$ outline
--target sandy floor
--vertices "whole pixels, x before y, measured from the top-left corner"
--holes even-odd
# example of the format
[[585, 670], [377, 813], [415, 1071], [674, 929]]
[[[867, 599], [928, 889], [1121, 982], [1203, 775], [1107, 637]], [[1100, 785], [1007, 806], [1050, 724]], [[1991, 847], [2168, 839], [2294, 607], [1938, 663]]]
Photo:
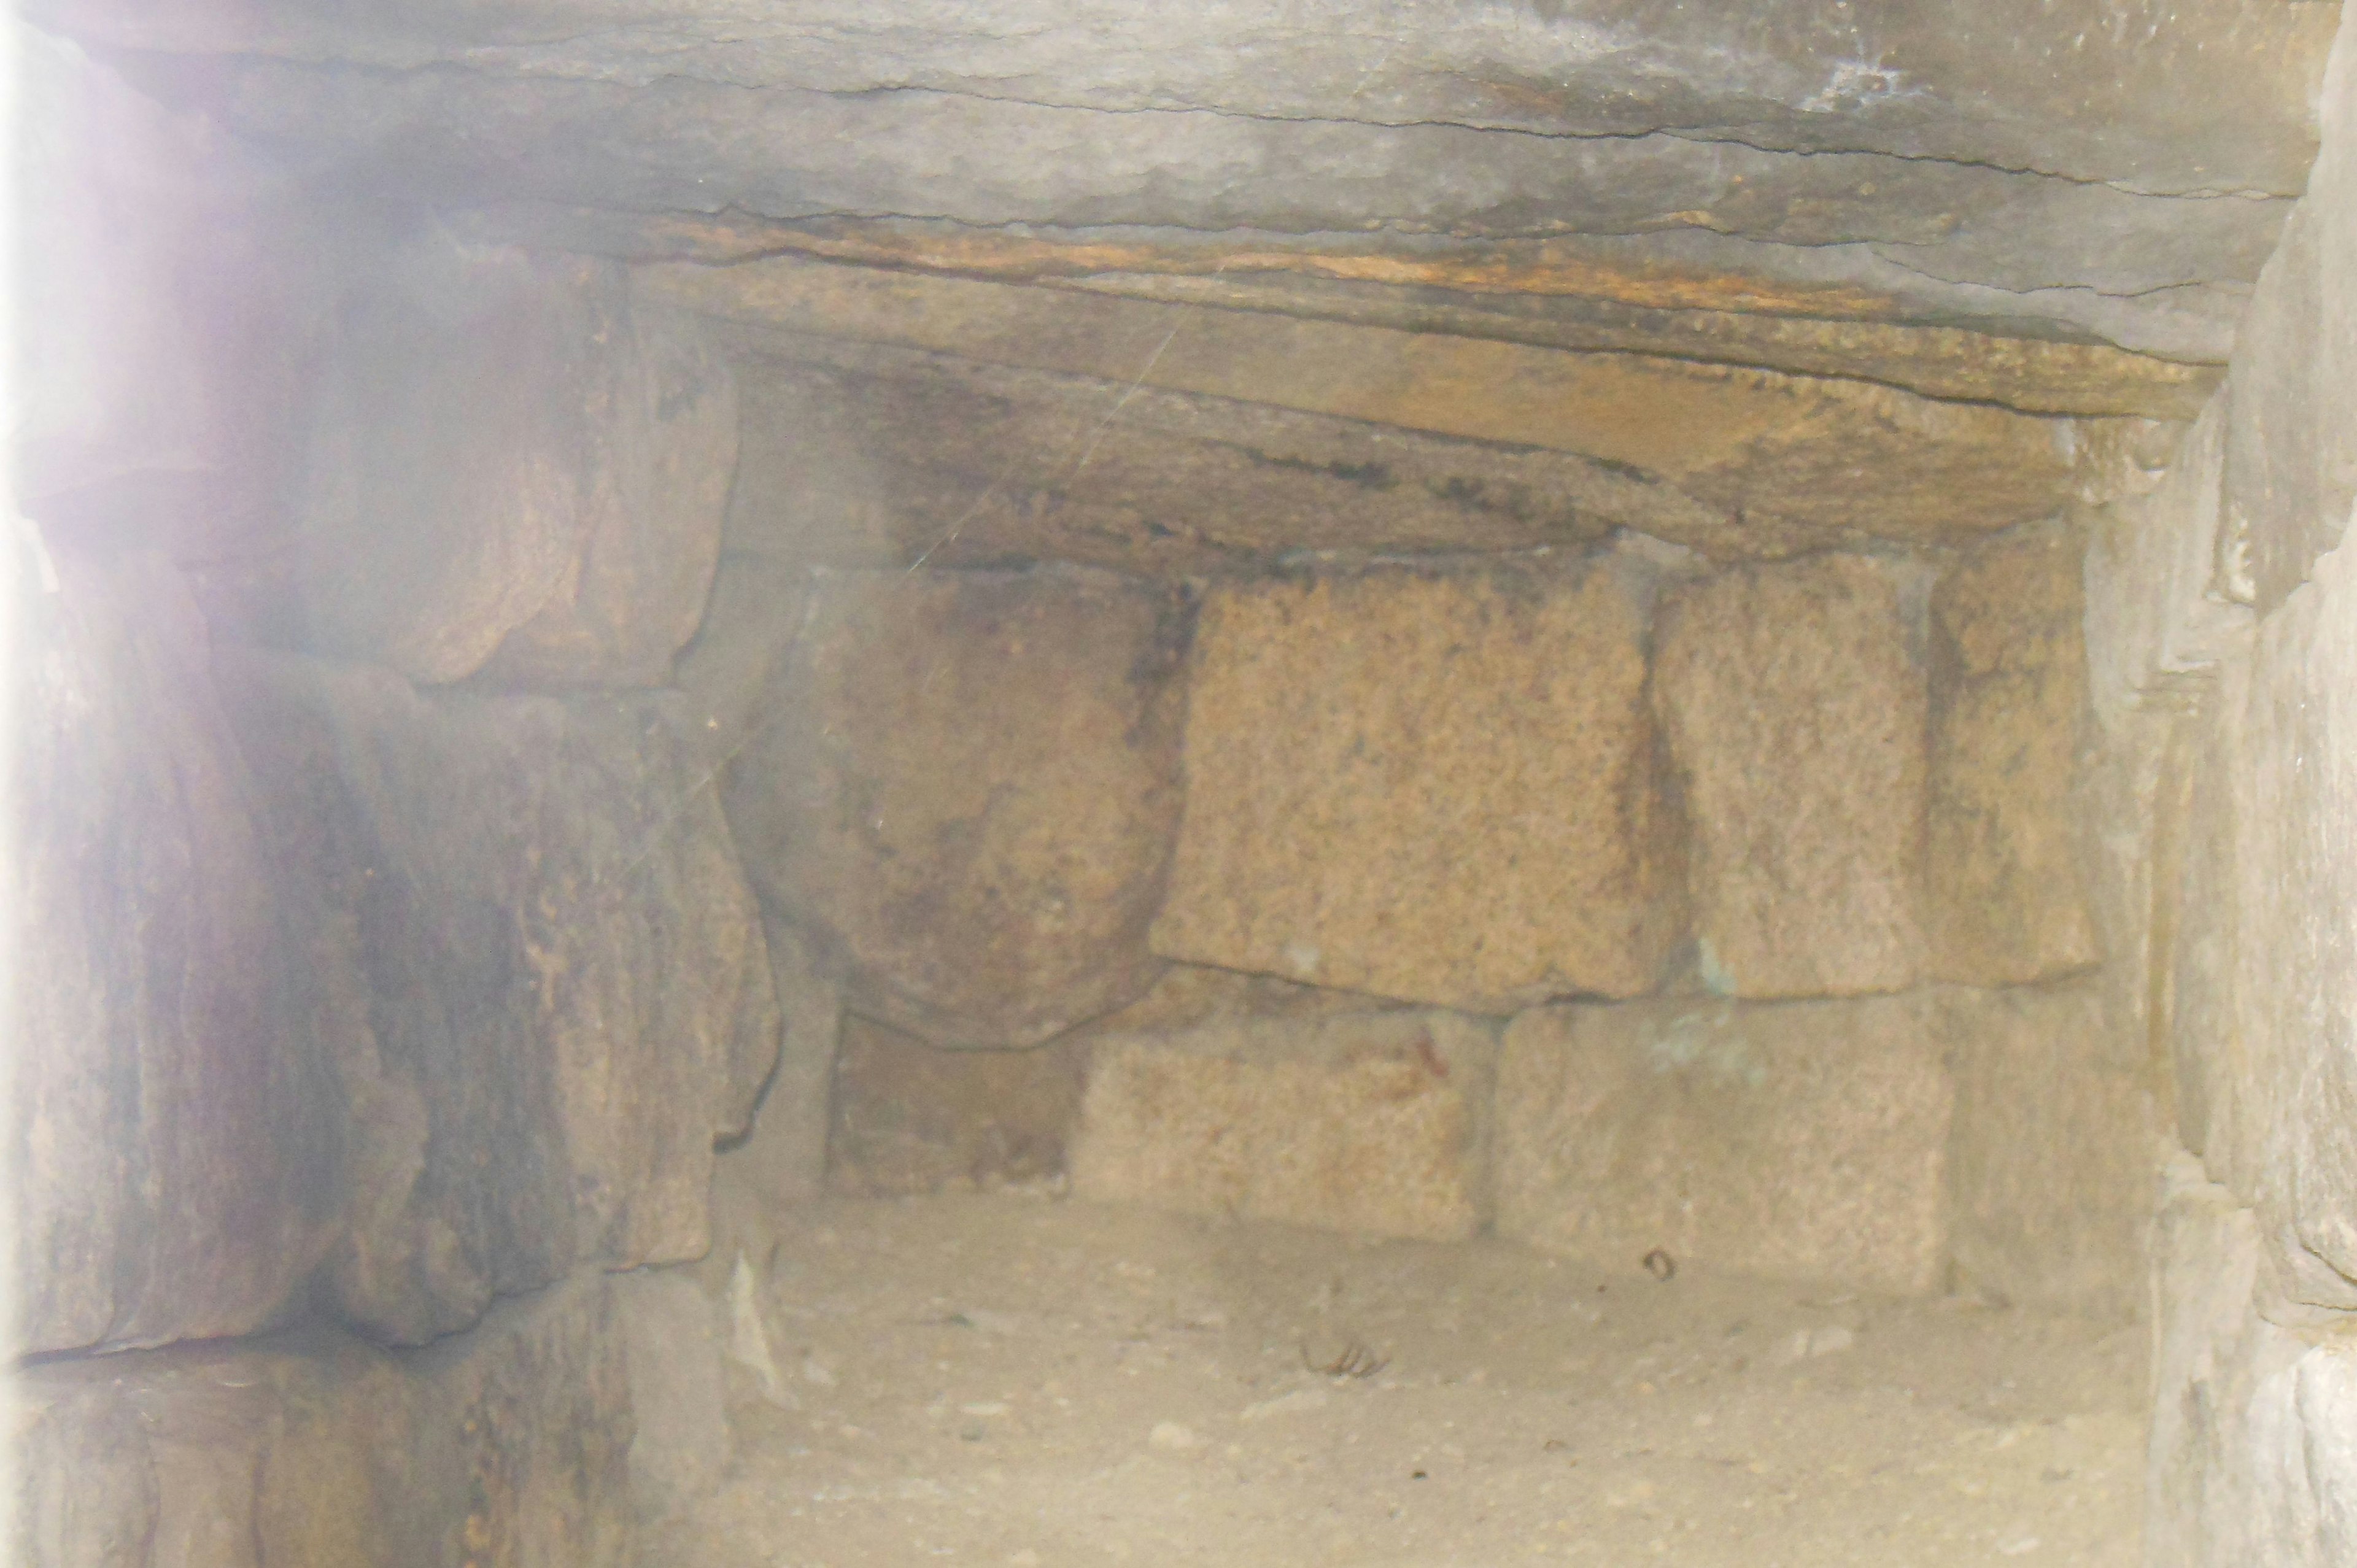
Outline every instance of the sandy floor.
[[[2143, 1333], [1972, 1305], [1826, 1295], [1684, 1268], [1666, 1283], [1554, 1262], [1505, 1245], [1363, 1244], [1312, 1233], [1002, 1197], [826, 1205], [800, 1219], [774, 1259], [771, 1319], [792, 1408], [757, 1403], [741, 1411], [739, 1467], [724, 1494], [692, 1520], [655, 1533], [649, 1567], [757, 1564], [1397, 1564], [1664, 1562], [1750, 1567], [2138, 1562]], [[1304, 1369], [1359, 1348], [1384, 1363], [1367, 1377], [1333, 1379]]]

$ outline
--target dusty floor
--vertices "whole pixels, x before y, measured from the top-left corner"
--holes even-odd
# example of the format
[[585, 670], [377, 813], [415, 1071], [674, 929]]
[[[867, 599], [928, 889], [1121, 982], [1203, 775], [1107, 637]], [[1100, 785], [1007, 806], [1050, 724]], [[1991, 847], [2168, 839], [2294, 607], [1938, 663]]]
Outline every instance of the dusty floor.
[[[771, 1320], [791, 1405], [741, 1410], [739, 1467], [719, 1500], [652, 1539], [649, 1568], [751, 1564], [1398, 1564], [1664, 1562], [1734, 1565], [2134, 1563], [2138, 1559], [2143, 1334], [1948, 1301], [1904, 1303], [1814, 1293], [1681, 1268], [1668, 1283], [1554, 1262], [1505, 1245], [1368, 1244], [1291, 1230], [1005, 1197], [830, 1204], [800, 1219], [776, 1254]], [[1370, 1377], [1335, 1379], [1304, 1369], [1358, 1345], [1386, 1362]]]

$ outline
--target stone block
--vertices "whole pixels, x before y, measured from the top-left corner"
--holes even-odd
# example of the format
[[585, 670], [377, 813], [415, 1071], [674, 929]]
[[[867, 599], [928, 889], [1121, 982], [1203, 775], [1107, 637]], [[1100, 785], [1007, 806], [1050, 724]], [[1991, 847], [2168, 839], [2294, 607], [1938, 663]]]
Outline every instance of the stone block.
[[614, 1276], [613, 1284], [626, 1359], [632, 1427], [628, 1457], [630, 1494], [642, 1518], [664, 1520], [687, 1510], [718, 1487], [731, 1460], [732, 1446], [718, 1335], [718, 1308], [691, 1275], [668, 1272], [641, 1272]]
[[2093, 704], [2105, 729], [2120, 726], [2123, 714], [2151, 697], [2195, 690], [2211, 677], [2221, 654], [2246, 640], [2253, 618], [2249, 606], [2233, 600], [2222, 573], [2223, 471], [2228, 399], [2222, 391], [2179, 439], [2172, 457], [2149, 489], [2115, 499], [2093, 513], [2084, 565], [2085, 633]]
[[1087, 1069], [1088, 1048], [1076, 1038], [1023, 1050], [949, 1050], [866, 1018], [846, 1017], [834, 1061], [826, 1153], [828, 1189], [849, 1196], [887, 1196], [991, 1188], [1004, 1184], [1048, 1180], [1063, 1174]]
[[337, 1301], [354, 1321], [395, 1342], [417, 1343], [471, 1323], [493, 1296], [544, 1286], [583, 1262], [623, 1267], [693, 1258], [705, 1251], [714, 1136], [737, 1125], [776, 1045], [776, 1004], [756, 909], [707, 779], [681, 736], [677, 700], [660, 694], [570, 698], [422, 694], [390, 671], [266, 656], [245, 660], [233, 675], [242, 734], [273, 787], [281, 873], [317, 945], [306, 959], [315, 1015], [330, 1041], [348, 1112], [345, 1230], [330, 1263]]
[[2148, 1241], [2159, 1148], [2155, 1108], [2145, 1078], [2114, 1061], [2102, 987], [2086, 981], [2056, 987], [1946, 991], [1933, 1004], [1957, 1084], [1949, 1172], [1951, 1241], [1960, 1283], [2010, 1303], [2121, 1318], [2134, 1317], [2147, 1305]]
[[761, 555], [723, 554], [702, 625], [677, 661], [674, 683], [685, 693], [694, 720], [692, 727], [713, 768], [724, 778], [780, 714], [774, 698], [787, 656], [802, 624], [811, 587], [806, 566]]
[[1610, 554], [1577, 564], [1396, 566], [1217, 585], [1200, 611], [1189, 699], [1186, 810], [1167, 904], [1155, 929], [1155, 950], [1165, 956], [1478, 1012], [1501, 1013], [1564, 993], [1636, 994], [1651, 989], [1679, 931], [1674, 825], [1658, 788], [1654, 724], [1644, 696], [1652, 579], [1633, 560]]
[[634, 1418], [620, 1324], [604, 1277], [589, 1275], [498, 1308], [476, 1328], [422, 1351], [392, 1355], [333, 1332], [310, 1331], [246, 1342], [50, 1362], [18, 1373], [9, 1391], [16, 1460], [0, 1550], [26, 1568], [255, 1568], [285, 1563], [313, 1568], [410, 1568], [418, 1563], [490, 1563], [623, 1568], [635, 1534], [625, 1472]]
[[297, 927], [281, 907], [272, 820], [211, 678], [207, 632], [178, 574], [156, 555], [111, 560], [59, 551], [57, 593], [19, 597], [12, 672], [16, 735], [7, 819], [13, 978], [5, 1028], [12, 1061], [5, 1163], [15, 1234], [6, 1283], [15, 1310], [10, 1354], [146, 1345], [251, 1333], [271, 1323], [322, 1254], [335, 1223], [340, 1112], [334, 1079], [298, 1002]]
[[2299, 1281], [2294, 1294], [2319, 1305], [2357, 1307], [2357, 949], [2349, 939], [2348, 910], [2357, 907], [2357, 859], [2349, 850], [2357, 813], [2357, 551], [2344, 546], [2317, 559], [2310, 577], [2261, 624], [2253, 652], [2222, 698], [2238, 707], [2239, 752], [2221, 763], [2232, 770], [2234, 1048], [2244, 1058], [2234, 1093], [2244, 1103], [2245, 1145], [2256, 1159], [2250, 1178], [2271, 1238]]
[[716, 1154], [712, 1197], [713, 1246], [698, 1267], [698, 1281], [716, 1296], [722, 1293], [740, 1252], [765, 1269], [776, 1240], [778, 1215], [815, 1199], [823, 1191], [834, 1061], [843, 1019], [840, 985], [815, 967], [800, 933], [773, 915], [764, 915], [764, 924], [774, 986], [782, 1015], [782, 1037], [774, 1069], [746, 1132], [720, 1144]]
[[1706, 1267], [1894, 1293], [1925, 1293], [1943, 1283], [1948, 1257], [1946, 1187], [1953, 1092], [1932, 995], [1765, 1004], [1704, 999], [1545, 1008], [1521, 1015], [1507, 1029], [1499, 1076], [1499, 1234], [1609, 1266], [1632, 1270], [1653, 1249]]
[[847, 1004], [861, 1013], [946, 1047], [1030, 1047], [1136, 996], [1160, 967], [1146, 947], [1178, 819], [1179, 669], [1187, 618], [1173, 591], [1086, 569], [952, 573], [822, 572], [776, 701], [782, 706], [737, 759], [727, 804], [757, 886], [845, 977]]
[[479, 673], [520, 683], [661, 685], [702, 618], [737, 446], [734, 382], [723, 360], [679, 317], [633, 304], [624, 268], [605, 261], [534, 259], [519, 251], [462, 247], [437, 240], [415, 243], [354, 285], [320, 381], [300, 509], [301, 593], [314, 639], [325, 650], [383, 662], [421, 682], [449, 682]]
[[1945, 572], [1932, 594], [1932, 725], [1925, 878], [1932, 972], [1939, 979], [1986, 986], [2030, 983], [2092, 967], [2101, 956], [2084, 886], [2089, 852], [2078, 766], [2088, 719], [2080, 541], [2069, 532], [2045, 530], [1987, 545]]
[[1491, 1118], [1497, 1045], [1488, 1026], [1458, 1015], [1422, 1009], [1224, 1023], [1190, 1031], [1098, 1040], [1071, 1160], [1072, 1191], [1084, 1198], [1395, 1237], [1460, 1240], [1481, 1230], [1491, 1215]]
[[2147, 1559], [2158, 1568], [2234, 1568], [2255, 1563], [2298, 1568], [2336, 1568], [2357, 1559], [2357, 1357], [2332, 1321], [2291, 1306], [2278, 1295], [2255, 1217], [2182, 1158], [2175, 1166], [2158, 1231], [2155, 1399], [2147, 1471]]
[[1901, 570], [1868, 557], [1836, 555], [1738, 569], [1673, 591], [1663, 604], [1653, 683], [1691, 825], [1690, 875], [1694, 927], [1705, 978], [1714, 990], [1744, 997], [1835, 995], [1901, 990], [1918, 979], [1924, 961], [1921, 881], [1927, 767], [1927, 678], [1909, 615], [1910, 581]]
[[2259, 277], [2232, 356], [2225, 473], [2229, 567], [2232, 596], [2270, 611], [2307, 578], [2314, 559], [2341, 543], [2357, 494], [2357, 412], [2352, 412], [2349, 390], [2357, 384], [2357, 34], [2343, 27], [2328, 62], [2320, 99], [2321, 145], [2306, 189]]

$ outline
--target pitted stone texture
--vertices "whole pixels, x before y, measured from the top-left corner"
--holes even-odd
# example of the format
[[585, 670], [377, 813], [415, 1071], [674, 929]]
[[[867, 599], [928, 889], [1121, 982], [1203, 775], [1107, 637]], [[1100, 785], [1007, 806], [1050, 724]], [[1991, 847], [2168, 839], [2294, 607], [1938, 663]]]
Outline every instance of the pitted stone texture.
[[2045, 530], [1986, 546], [1948, 570], [1932, 594], [1932, 685], [1925, 918], [1936, 978], [1983, 986], [2030, 983], [2090, 967], [2101, 956], [2084, 888], [2089, 852], [2078, 766], [2087, 713], [2080, 541], [2068, 532]]
[[254, 1342], [58, 1362], [19, 1375], [11, 1391], [16, 1469], [0, 1536], [0, 1552], [27, 1568], [258, 1568], [283, 1563], [329, 1568], [409, 1568], [421, 1563], [500, 1563], [622, 1568], [633, 1544], [626, 1466], [633, 1415], [616, 1308], [603, 1279], [593, 1276], [501, 1306], [475, 1329], [421, 1352], [393, 1356], [338, 1335], [312, 1332]]
[[322, 1254], [335, 1223], [340, 1111], [332, 1073], [298, 999], [300, 924], [287, 917], [270, 850], [276, 827], [212, 681], [206, 629], [180, 576], [155, 555], [110, 561], [59, 551], [57, 592], [20, 597], [8, 679], [17, 693], [7, 821], [13, 982], [5, 1026], [12, 1079], [5, 1154], [15, 1244], [6, 1279], [15, 1311], [10, 1353], [150, 1345], [253, 1332], [273, 1319]]
[[2357, 1559], [2357, 1360], [2332, 1320], [2287, 1307], [2275, 1294], [2256, 1219], [2222, 1188], [2204, 1183], [2193, 1162], [2181, 1159], [2173, 1170], [2158, 1231], [2155, 1402], [2147, 1487], [2148, 1561], [2159, 1568], [2233, 1568], [2252, 1563], [2333, 1568]]
[[1388, 1236], [1458, 1240], [1478, 1233], [1491, 1215], [1491, 1115], [1496, 1043], [1488, 1027], [1455, 1014], [1409, 1010], [1308, 1019], [1231, 1022], [1178, 1033], [1110, 1037], [1098, 1041], [1071, 1161], [1072, 1191], [1082, 1197]]
[[714, 1135], [741, 1122], [748, 1089], [775, 1049], [777, 1009], [757, 915], [717, 805], [683, 741], [677, 700], [659, 695], [574, 698], [423, 695], [389, 671], [264, 656], [230, 673], [241, 730], [272, 787], [281, 874], [311, 939], [309, 1001], [334, 1057], [347, 1107], [348, 1210], [330, 1274], [337, 1302], [352, 1320], [393, 1341], [418, 1342], [467, 1326], [498, 1295], [545, 1285], [581, 1262], [625, 1267], [692, 1258], [705, 1251]]
[[736, 763], [727, 804], [758, 886], [812, 941], [822, 962], [842, 971], [854, 1009], [946, 1047], [1032, 1046], [1142, 993], [1160, 967], [1146, 946], [1177, 826], [1184, 605], [1174, 591], [1087, 569], [966, 573], [816, 573], [810, 611], [776, 699], [782, 706]]
[[380, 660], [423, 682], [447, 682], [482, 672], [504, 682], [659, 686], [703, 617], [737, 444], [734, 380], [688, 325], [632, 306], [623, 269], [608, 263], [535, 261], [516, 251], [414, 245], [356, 289], [319, 391], [301, 513], [303, 597], [315, 639], [328, 650]]
[[2357, 493], [2357, 414], [2349, 393], [2357, 384], [2357, 31], [2343, 24], [2328, 63], [2320, 102], [2321, 146], [2305, 191], [2261, 274], [2232, 359], [2226, 458], [2227, 522], [2235, 549], [2233, 596], [2270, 610], [2307, 578], [2315, 557], [2341, 544]]
[[1677, 929], [1674, 831], [1657, 783], [1655, 727], [1644, 696], [1651, 580], [1636, 563], [1607, 555], [1578, 565], [1398, 566], [1215, 586], [1201, 608], [1189, 694], [1186, 814], [1155, 950], [1168, 957], [1271, 973], [1329, 986], [1496, 1014], [1566, 993], [1633, 995], [1652, 987]]
[[1075, 1037], [1021, 1050], [948, 1050], [863, 1017], [845, 1019], [834, 1066], [826, 1155], [826, 1187], [836, 1194], [871, 1197], [978, 1190], [1050, 1180], [1063, 1174], [1087, 1071], [1087, 1047]]
[[1987, 991], [1955, 988], [1940, 993], [1933, 1005], [1958, 1087], [1950, 1165], [1952, 1245], [1961, 1283], [1985, 1294], [2026, 1305], [2128, 1319], [2147, 1305], [2148, 1232], [2159, 1158], [2156, 1110], [2144, 1076], [2117, 1061], [2100, 984], [2076, 981], [2061, 986]]
[[1900, 1293], [1925, 1293], [1941, 1283], [1947, 1259], [1947, 1146], [1954, 1100], [1932, 994], [1761, 1005], [1702, 999], [1534, 1009], [1508, 1026], [1499, 1074], [1498, 1233], [1608, 1266], [1632, 1269], [1655, 1248], [1709, 1267]]
[[1691, 824], [1690, 877], [1694, 925], [1706, 979], [1714, 990], [1749, 998], [1900, 991], [1919, 978], [1925, 955], [1920, 919], [1927, 762], [1927, 678], [1910, 626], [1903, 571], [1866, 556], [1834, 555], [1735, 570], [1670, 592], [1662, 607], [1653, 684]]

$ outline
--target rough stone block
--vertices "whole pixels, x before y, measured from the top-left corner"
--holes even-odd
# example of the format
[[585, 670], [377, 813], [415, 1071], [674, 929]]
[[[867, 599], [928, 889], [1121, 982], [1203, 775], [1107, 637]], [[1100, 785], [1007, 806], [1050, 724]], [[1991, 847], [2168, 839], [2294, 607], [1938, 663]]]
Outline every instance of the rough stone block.
[[696, 631], [712, 578], [737, 440], [735, 386], [724, 361], [679, 319], [633, 306], [623, 268], [608, 262], [535, 260], [518, 251], [461, 248], [436, 241], [414, 245], [355, 287], [319, 388], [301, 510], [302, 595], [313, 635], [326, 650], [381, 661], [422, 682], [447, 682], [479, 673], [525, 683], [657, 685], [668, 679], [673, 655]]
[[1927, 1292], [1942, 1283], [1947, 1260], [1946, 1176], [1954, 1088], [1945, 1069], [1934, 1000], [1922, 992], [1909, 996], [1761, 1005], [1701, 999], [1537, 1009], [1508, 1026], [1499, 1077], [1498, 1232], [1546, 1249], [1631, 1269], [1655, 1248], [1708, 1267], [1900, 1293]]
[[1988, 545], [1946, 572], [1932, 592], [1932, 724], [1925, 909], [1934, 975], [1975, 986], [2031, 983], [2090, 967], [2101, 957], [2084, 886], [2088, 853], [2078, 763], [2087, 713], [2080, 542], [2073, 534], [2049, 530]]
[[5, 1031], [12, 1060], [6, 1162], [16, 1242], [6, 1282], [16, 1312], [10, 1353], [141, 1345], [250, 1333], [267, 1325], [320, 1257], [335, 1220], [339, 1109], [333, 1075], [306, 1027], [293, 950], [300, 929], [285, 917], [271, 854], [274, 830], [212, 680], [206, 631], [177, 573], [153, 555], [113, 561], [59, 552], [57, 593], [18, 600], [16, 742], [9, 804], [11, 993]]
[[1953, 1253], [1962, 1283], [2011, 1303], [2126, 1319], [2144, 1308], [2147, 1279], [2147, 1252], [2158, 1165], [2156, 1112], [2143, 1076], [2116, 1065], [2109, 1038], [2103, 990], [2090, 982], [2057, 987], [1943, 992], [1934, 1004], [1958, 1086], [1949, 1172]]
[[715, 1133], [740, 1125], [750, 1083], [776, 1046], [776, 1005], [755, 905], [671, 698], [425, 696], [387, 671], [259, 657], [235, 673], [242, 731], [274, 785], [282, 875], [317, 942], [306, 967], [349, 1108], [345, 1232], [331, 1262], [337, 1298], [352, 1319], [395, 1341], [415, 1343], [466, 1326], [498, 1294], [540, 1287], [587, 1261], [627, 1268], [704, 1252]]
[[1178, 674], [1186, 620], [1173, 592], [1093, 570], [1049, 568], [1021, 572], [816, 574], [811, 608], [775, 700], [783, 706], [736, 764], [727, 805], [757, 886], [845, 976], [847, 1002], [857, 1011], [947, 1047], [1033, 1046], [1139, 994], [1159, 969], [1145, 940], [1160, 893], [1179, 811]]
[[826, 1186], [841, 1195], [884, 1196], [976, 1189], [1053, 1178], [1065, 1171], [1067, 1149], [1079, 1111], [1088, 1057], [1085, 1046], [1074, 1038], [1021, 1050], [952, 1051], [856, 1015], [845, 1018], [834, 1062], [826, 1155]]
[[26, 1568], [255, 1568], [287, 1563], [312, 1568], [411, 1568], [419, 1563], [511, 1563], [623, 1568], [635, 1535], [625, 1472], [634, 1418], [620, 1324], [605, 1279], [592, 1275], [500, 1306], [474, 1329], [419, 1352], [393, 1356], [337, 1334], [312, 1331], [251, 1342], [51, 1362], [18, 1374], [9, 1390], [16, 1460], [0, 1550]]
[[2222, 763], [2233, 770], [2235, 1047], [2245, 1058], [2235, 1094], [2247, 1105], [2248, 1148], [2265, 1163], [2251, 1175], [2267, 1227], [2299, 1281], [2295, 1293], [2322, 1306], [2357, 1306], [2357, 948], [2350, 941], [2348, 911], [2357, 908], [2357, 856], [2349, 852], [2357, 810], [2357, 551], [2346, 546], [2317, 559], [2311, 576], [2262, 623], [2249, 662], [2222, 699], [2238, 706], [2239, 753]]
[[2085, 634], [2093, 705], [2107, 730], [2120, 725], [2123, 713], [2158, 693], [2182, 693], [2211, 676], [2222, 653], [2245, 640], [2254, 618], [2249, 607], [2230, 597], [2221, 564], [2226, 394], [2215, 394], [2194, 424], [2180, 435], [2170, 461], [2147, 489], [2115, 499], [2093, 513], [2084, 566]]
[[1679, 928], [1674, 830], [1657, 787], [1655, 728], [1644, 696], [1652, 580], [1629, 558], [1608, 554], [1577, 565], [1400, 566], [1216, 586], [1201, 608], [1189, 697], [1186, 811], [1168, 902], [1155, 929], [1155, 950], [1166, 956], [1491, 1014], [1568, 993], [1638, 994], [1652, 986]]
[[2147, 1543], [2154, 1568], [2232, 1568], [2258, 1563], [2299, 1568], [2335, 1568], [2357, 1559], [2357, 1357], [2332, 1324], [2286, 1304], [2276, 1294], [2256, 1218], [2222, 1188], [2206, 1183], [2191, 1160], [2179, 1161], [2159, 1222], [2155, 1279], [2158, 1299], [2154, 1418], [2148, 1452]]
[[1689, 884], [1704, 975], [1714, 990], [1746, 997], [1833, 995], [1901, 990], [1918, 979], [1924, 959], [1921, 881], [1927, 763], [1927, 682], [1908, 610], [1910, 583], [1900, 570], [1868, 557], [1836, 555], [1737, 569], [1670, 593], [1662, 608], [1653, 684], [1693, 828]]
[[2306, 189], [2258, 279], [2231, 361], [2225, 474], [2230, 583], [2233, 596], [2269, 611], [2306, 579], [2316, 557], [2339, 546], [2347, 530], [2357, 489], [2357, 412], [2352, 412], [2350, 389], [2357, 384], [2357, 34], [2343, 27], [2328, 62], [2320, 100], [2321, 142]]
[[717, 1488], [732, 1458], [732, 1446], [718, 1336], [718, 1308], [691, 1275], [668, 1272], [644, 1272], [618, 1275], [612, 1281], [627, 1365], [632, 1427], [628, 1459], [631, 1495], [643, 1518], [663, 1519], [683, 1512]]
[[1189, 1032], [1106, 1038], [1097, 1043], [1071, 1162], [1072, 1190], [1081, 1197], [1389, 1236], [1458, 1240], [1479, 1232], [1490, 1217], [1491, 1112], [1496, 1047], [1489, 1027], [1452, 1013], [1406, 1010], [1314, 1018], [1228, 1022]]

